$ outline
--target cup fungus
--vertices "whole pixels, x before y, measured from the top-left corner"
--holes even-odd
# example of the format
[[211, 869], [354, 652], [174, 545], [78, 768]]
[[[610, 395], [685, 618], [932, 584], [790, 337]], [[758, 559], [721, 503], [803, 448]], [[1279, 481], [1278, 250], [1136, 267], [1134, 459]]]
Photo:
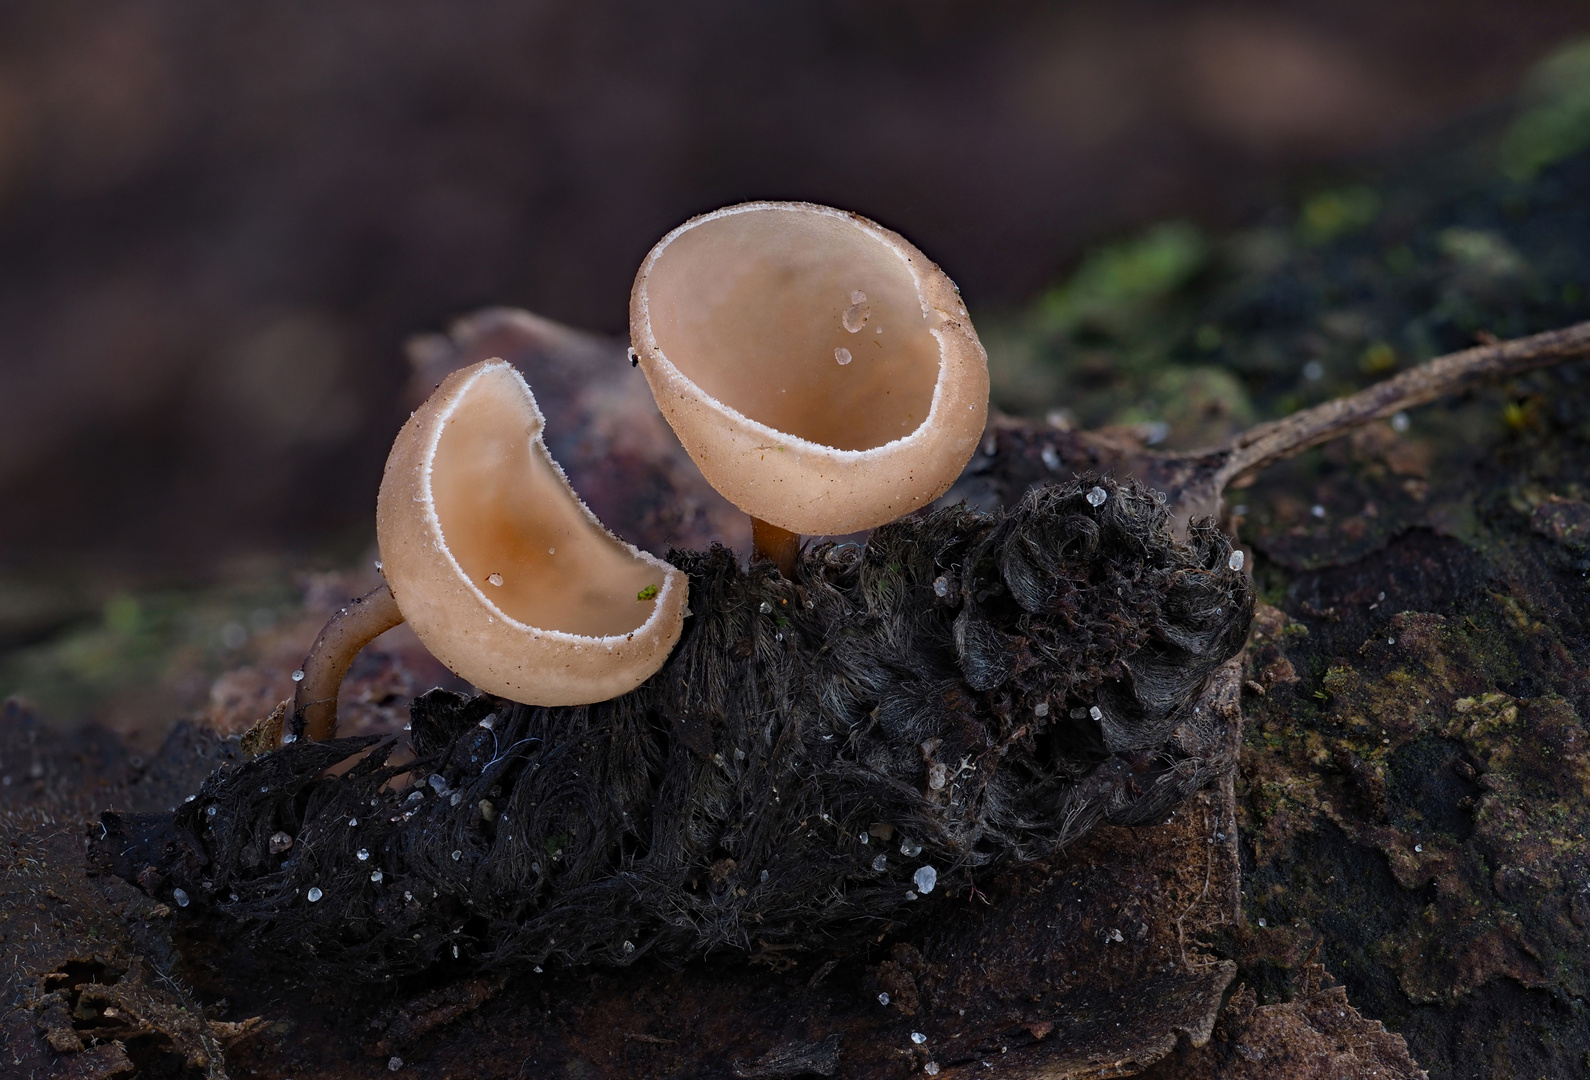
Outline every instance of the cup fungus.
[[453, 372], [403, 426], [389, 455], [377, 502], [377, 532], [385, 576], [403, 616], [429, 650], [450, 669], [488, 693], [530, 705], [576, 705], [605, 700], [634, 689], [661, 666], [680, 635], [688, 587], [684, 576], [672, 566], [613, 537], [578, 498], [541, 440], [544, 421], [528, 385], [510, 364], [492, 359]]
[[986, 357], [953, 281], [903, 237], [855, 214], [809, 203], [751, 202], [690, 219], [660, 240], [641, 265], [631, 294], [630, 325], [635, 356], [665, 417], [710, 484], [752, 517], [759, 554], [770, 555], [787, 571], [793, 563], [796, 534], [840, 534], [876, 527], [922, 507], [949, 489], [974, 451], [985, 426], [989, 385]]

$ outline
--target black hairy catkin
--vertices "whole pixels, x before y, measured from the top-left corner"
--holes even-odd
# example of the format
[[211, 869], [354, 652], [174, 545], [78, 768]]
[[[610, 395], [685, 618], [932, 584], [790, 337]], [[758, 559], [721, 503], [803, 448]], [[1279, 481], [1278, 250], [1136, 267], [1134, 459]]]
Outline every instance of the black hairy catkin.
[[[291, 745], [218, 771], [172, 816], [105, 815], [98, 843], [118, 870], [164, 899], [174, 895], [295, 964], [373, 981], [444, 964], [499, 970], [544, 963], [625, 965], [649, 953], [674, 960], [723, 950], [848, 949], [901, 925], [999, 864], [1051, 856], [1099, 823], [1155, 823], [1218, 768], [1208, 712], [1196, 703], [1213, 670], [1242, 647], [1254, 601], [1228, 540], [1210, 523], [1194, 524], [1185, 543], [1173, 538], [1165, 508], [1141, 486], [1093, 477], [1032, 490], [1014, 508], [991, 513], [948, 507], [878, 529], [864, 546], [822, 544], [804, 552], [791, 580], [765, 564], [743, 570], [727, 549], [669, 556], [689, 576], [691, 616], [665, 668], [629, 695], [589, 706], [544, 708], [432, 690], [412, 705], [413, 763], [388, 765], [395, 742], [368, 738]], [[329, 765], [368, 750], [343, 776], [324, 775]]]

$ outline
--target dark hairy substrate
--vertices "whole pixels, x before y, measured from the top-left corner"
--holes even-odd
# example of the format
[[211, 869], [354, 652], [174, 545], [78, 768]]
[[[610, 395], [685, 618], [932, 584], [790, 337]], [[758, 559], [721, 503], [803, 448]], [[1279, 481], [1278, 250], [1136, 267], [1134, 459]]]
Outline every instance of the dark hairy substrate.
[[[634, 693], [596, 705], [547, 709], [435, 691], [414, 702], [410, 764], [388, 765], [395, 743], [371, 738], [295, 744], [219, 770], [173, 815], [105, 814], [93, 831], [95, 857], [157, 897], [218, 921], [295, 964], [373, 980], [445, 964], [497, 970], [541, 963], [625, 965], [649, 953], [672, 959], [730, 949], [758, 952], [859, 946], [968, 889], [974, 872], [1054, 854], [1098, 824], [1153, 823], [1226, 765], [1218, 719], [1196, 702], [1212, 671], [1243, 646], [1254, 602], [1228, 541], [1211, 523], [1194, 524], [1185, 543], [1173, 537], [1166, 508], [1143, 487], [1091, 477], [1034, 490], [1009, 511], [938, 510], [876, 531], [865, 546], [825, 544], [803, 553], [792, 579], [763, 564], [744, 570], [724, 548], [670, 556], [690, 577], [691, 618], [666, 667]], [[324, 771], [364, 750], [370, 752], [339, 777]]]

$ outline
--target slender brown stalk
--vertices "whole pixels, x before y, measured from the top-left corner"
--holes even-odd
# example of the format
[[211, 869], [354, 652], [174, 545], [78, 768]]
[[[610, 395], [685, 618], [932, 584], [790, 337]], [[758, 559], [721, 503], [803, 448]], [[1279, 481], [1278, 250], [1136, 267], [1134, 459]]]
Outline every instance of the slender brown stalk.
[[297, 683], [289, 729], [292, 734], [320, 741], [334, 737], [337, 729], [337, 695], [344, 677], [355, 657], [375, 637], [404, 621], [389, 587], [383, 583], [379, 588], [351, 602], [332, 617], [321, 631], [302, 666], [303, 678]]
[[764, 560], [775, 562], [784, 578], [792, 578], [798, 556], [800, 539], [799, 535], [752, 516], [753, 551], [752, 562]]
[[1216, 493], [1238, 478], [1337, 437], [1358, 426], [1481, 384], [1590, 354], [1590, 321], [1510, 341], [1485, 344], [1437, 358], [1354, 394], [1249, 429], [1215, 452], [1227, 455], [1216, 471], [1213, 480]]

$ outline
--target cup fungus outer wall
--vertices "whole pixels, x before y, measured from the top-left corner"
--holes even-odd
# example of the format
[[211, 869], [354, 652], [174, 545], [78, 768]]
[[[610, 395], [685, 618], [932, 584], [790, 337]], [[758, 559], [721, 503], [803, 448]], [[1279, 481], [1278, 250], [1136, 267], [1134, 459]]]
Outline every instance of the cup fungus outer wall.
[[[733, 206], [690, 220], [661, 239], [642, 264], [632, 292], [630, 315], [633, 346], [661, 411], [709, 482], [743, 511], [794, 533], [839, 534], [883, 525], [932, 502], [951, 487], [978, 445], [986, 423], [989, 386], [987, 359], [953, 281], [903, 237], [862, 217], [815, 204], [758, 202]], [[842, 450], [810, 441], [760, 423], [706, 392], [663, 353], [653, 323], [647, 282], [674, 239], [693, 228], [739, 214], [769, 211], [821, 215], [846, 221], [906, 266], [939, 351], [939, 369], [927, 418], [909, 434], [866, 450]]]
[[[687, 578], [674, 567], [613, 537], [580, 501], [542, 443], [543, 418], [526, 383], [512, 366], [501, 360], [487, 360], [452, 373], [402, 427], [389, 456], [378, 495], [377, 533], [384, 575], [405, 618], [428, 649], [446, 666], [487, 693], [532, 705], [579, 705], [610, 699], [635, 688], [661, 667], [679, 637], [688, 596]], [[446, 541], [432, 491], [432, 468], [445, 424], [468, 393], [487, 389], [482, 380], [501, 382], [506, 376], [522, 396], [526, 435], [555, 472], [558, 483], [591, 528], [586, 542], [609, 544], [661, 573], [650, 616], [628, 633], [591, 637], [536, 627], [512, 618], [496, 605], [463, 570]]]

